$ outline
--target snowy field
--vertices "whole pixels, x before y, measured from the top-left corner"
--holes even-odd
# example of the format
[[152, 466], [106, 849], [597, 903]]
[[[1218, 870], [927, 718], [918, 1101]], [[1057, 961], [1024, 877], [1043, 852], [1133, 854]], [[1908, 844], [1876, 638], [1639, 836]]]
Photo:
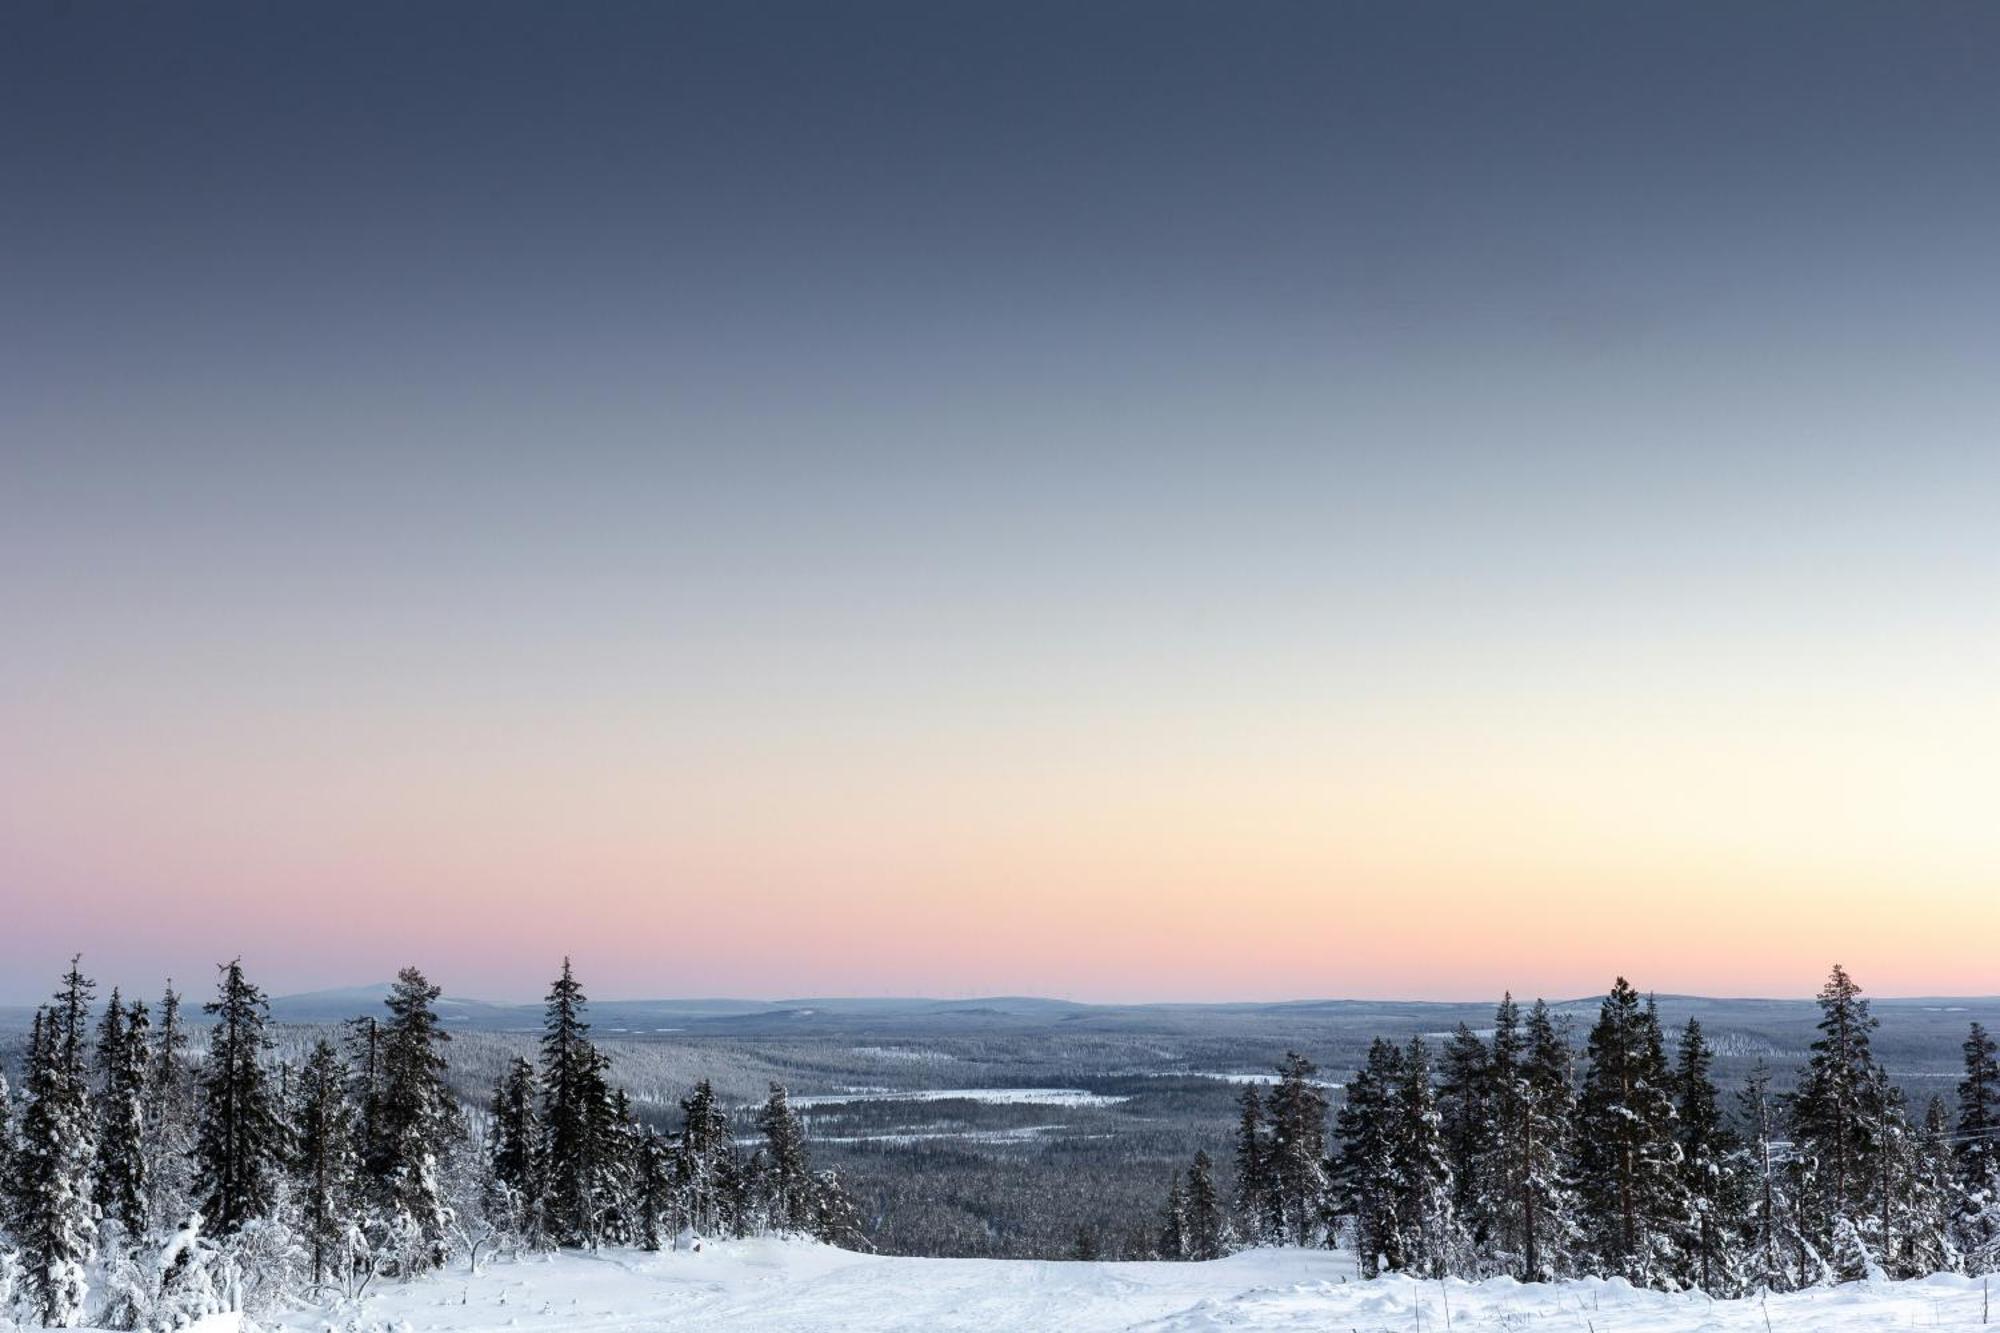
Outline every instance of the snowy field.
[[262, 1326], [294, 1333], [469, 1333], [475, 1329], [552, 1333], [568, 1330], [712, 1330], [716, 1333], [946, 1333], [958, 1329], [984, 1333], [1107, 1333], [1111, 1330], [1180, 1333], [1215, 1330], [1313, 1330], [1317, 1333], [1520, 1333], [1728, 1333], [1860, 1333], [1909, 1328], [1970, 1330], [1982, 1327], [1982, 1293], [1979, 1280], [1950, 1277], [1872, 1287], [1858, 1284], [1754, 1301], [1729, 1302], [1640, 1291], [1596, 1280], [1529, 1288], [1504, 1279], [1475, 1284], [1355, 1279], [1351, 1259], [1322, 1251], [1257, 1251], [1210, 1263], [1106, 1263], [878, 1258], [807, 1244], [768, 1239], [720, 1244], [701, 1253], [573, 1255], [493, 1265], [474, 1278], [458, 1272], [381, 1290], [355, 1309], [306, 1311]]

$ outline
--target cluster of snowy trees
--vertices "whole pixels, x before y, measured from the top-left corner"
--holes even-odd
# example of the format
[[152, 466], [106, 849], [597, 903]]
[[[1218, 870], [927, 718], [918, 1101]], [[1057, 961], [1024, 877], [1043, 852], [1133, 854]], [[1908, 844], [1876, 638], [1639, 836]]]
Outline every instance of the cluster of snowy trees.
[[1776, 1096], [1761, 1061], [1727, 1113], [1700, 1023], [1691, 1020], [1671, 1043], [1652, 1004], [1620, 977], [1604, 1000], [1579, 1060], [1568, 1026], [1539, 1001], [1524, 1016], [1510, 996], [1499, 1004], [1490, 1040], [1461, 1026], [1436, 1055], [1420, 1037], [1402, 1045], [1379, 1039], [1349, 1084], [1326, 1143], [1328, 1100], [1308, 1060], [1289, 1055], [1267, 1097], [1246, 1089], [1238, 1134], [1233, 1217], [1224, 1217], [1203, 1161], [1171, 1187], [1160, 1246], [1165, 1257], [1206, 1258], [1238, 1244], [1332, 1244], [1353, 1247], [1367, 1271], [1472, 1277], [1505, 1274], [1536, 1282], [1590, 1274], [1725, 1296], [1844, 1280], [2000, 1269], [2000, 1064], [1987, 1031], [1972, 1024], [1955, 1109], [1935, 1098], [1919, 1113], [1910, 1108], [1870, 1050], [1876, 1022], [1854, 981], [1837, 965], [1819, 995], [1819, 1035], [1794, 1089]]
[[23, 1100], [0, 1085], [0, 1310], [45, 1325], [167, 1330], [222, 1309], [275, 1309], [302, 1298], [356, 1297], [378, 1277], [413, 1277], [459, 1257], [474, 1265], [494, 1251], [626, 1243], [656, 1249], [701, 1237], [790, 1231], [841, 1244], [862, 1244], [857, 1216], [833, 1173], [811, 1171], [802, 1125], [777, 1084], [756, 1117], [756, 1146], [744, 1152], [706, 1080], [681, 1102], [684, 1125], [674, 1134], [643, 1126], [588, 1034], [584, 997], [567, 961], [549, 996], [539, 1067], [517, 1058], [484, 1108], [463, 1107], [448, 1089], [438, 989], [414, 968], [403, 970], [386, 1001], [387, 1016], [352, 1021], [341, 1043], [322, 1037], [299, 1066], [273, 1061], [266, 999], [235, 961], [222, 967], [203, 1059], [198, 1057], [171, 984], [155, 1012], [114, 992], [96, 1016], [93, 985], [74, 959], [53, 1002], [37, 1011], [26, 1051]]

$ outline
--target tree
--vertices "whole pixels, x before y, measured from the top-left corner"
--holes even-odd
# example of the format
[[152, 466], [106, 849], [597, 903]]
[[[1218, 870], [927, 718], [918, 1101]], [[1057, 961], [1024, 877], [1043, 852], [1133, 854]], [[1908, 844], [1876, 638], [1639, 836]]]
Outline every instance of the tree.
[[149, 1194], [145, 1135], [150, 1053], [148, 1047], [150, 1024], [145, 1004], [136, 1001], [128, 1010], [114, 988], [99, 1027], [97, 1053], [101, 1091], [98, 1103], [96, 1177], [98, 1206], [107, 1220], [115, 1223], [123, 1246], [141, 1243], [147, 1235]]
[[[1445, 1156], [1453, 1179], [1453, 1208], [1474, 1244], [1483, 1249], [1492, 1239], [1496, 1209], [1487, 1174], [1494, 1155], [1496, 1117], [1492, 1105], [1495, 1076], [1492, 1056], [1485, 1042], [1461, 1022], [1444, 1046], [1440, 1061], [1437, 1099]], [[1512, 1007], [1510, 996], [1503, 1007]]]
[[1247, 1084], [1241, 1095], [1235, 1159], [1235, 1181], [1234, 1206], [1246, 1239], [1252, 1245], [1264, 1244], [1270, 1236], [1270, 1213], [1272, 1198], [1269, 1145], [1263, 1106], [1256, 1084]]
[[1762, 1060], [1758, 1060], [1739, 1096], [1740, 1118], [1747, 1127], [1751, 1195], [1746, 1280], [1751, 1290], [1786, 1291], [1828, 1280], [1830, 1273], [1819, 1251], [1803, 1233], [1790, 1192], [1791, 1175], [1778, 1163], [1776, 1106], [1769, 1091], [1770, 1071]]
[[446, 1162], [461, 1133], [461, 1121], [445, 1080], [446, 1062], [441, 1048], [450, 1038], [441, 1026], [434, 1006], [442, 991], [413, 966], [402, 969], [385, 1003], [391, 1013], [380, 1037], [381, 1093], [373, 1147], [375, 1155], [366, 1165], [374, 1188], [394, 1226], [413, 1230], [419, 1241], [404, 1248], [416, 1271], [441, 1265], [448, 1255], [453, 1222], [444, 1177]]
[[1392, 1136], [1397, 1218], [1405, 1261], [1412, 1272], [1439, 1279], [1460, 1270], [1464, 1247], [1452, 1203], [1452, 1182], [1432, 1087], [1432, 1072], [1428, 1051], [1421, 1037], [1413, 1037], [1404, 1054], [1401, 1082], [1396, 1090]]
[[1163, 1206], [1157, 1249], [1158, 1258], [1177, 1262], [1189, 1258], [1187, 1212], [1181, 1172], [1175, 1171], [1171, 1178], [1166, 1200]]
[[1974, 1022], [1964, 1044], [1964, 1079], [1958, 1084], [1955, 1162], [1959, 1199], [1955, 1221], [1956, 1240], [1971, 1271], [1984, 1274], [2000, 1266], [2000, 1060], [1996, 1060], [1996, 1045], [1982, 1024]]
[[177, 1233], [186, 1223], [195, 1205], [196, 1083], [187, 1056], [189, 1039], [180, 1015], [181, 998], [168, 981], [161, 1000], [159, 1024], [154, 1030], [148, 1075], [144, 1157], [149, 1196], [147, 1214], [153, 1225]]
[[33, 1019], [27, 1055], [27, 1105], [15, 1167], [11, 1228], [23, 1256], [28, 1300], [35, 1317], [47, 1326], [72, 1326], [81, 1323], [87, 1294], [87, 1269], [97, 1235], [89, 1184], [94, 1148], [80, 1064], [73, 1063], [70, 1042], [76, 1014], [58, 1007], [38, 1009]]
[[527, 1060], [516, 1056], [496, 1085], [490, 1108], [488, 1148], [495, 1183], [505, 1200], [512, 1227], [533, 1245], [541, 1242], [540, 1202], [543, 1186], [541, 1163], [542, 1129], [537, 1107], [535, 1071]]
[[317, 1287], [336, 1277], [352, 1257], [351, 1230], [361, 1206], [359, 1183], [360, 1162], [355, 1134], [355, 1116], [349, 1093], [350, 1072], [332, 1042], [322, 1039], [315, 1045], [301, 1072], [294, 1121], [296, 1196], [299, 1205], [301, 1239], [310, 1257], [311, 1281]]
[[1187, 1174], [1184, 1195], [1184, 1233], [1186, 1256], [1192, 1260], [1206, 1261], [1223, 1257], [1228, 1252], [1230, 1239], [1225, 1218], [1213, 1177], [1213, 1161], [1205, 1150], [1197, 1150]]
[[761, 1182], [769, 1225], [779, 1230], [803, 1232], [809, 1229], [812, 1213], [812, 1179], [805, 1147], [804, 1126], [790, 1107], [784, 1086], [772, 1081], [766, 1103], [758, 1112], [756, 1123], [763, 1138]]
[[1269, 1147], [1269, 1187], [1273, 1201], [1272, 1214], [1276, 1229], [1272, 1239], [1281, 1244], [1311, 1244], [1328, 1194], [1325, 1166], [1325, 1127], [1328, 1101], [1318, 1084], [1316, 1067], [1298, 1052], [1288, 1052], [1279, 1067], [1279, 1079], [1267, 1103], [1271, 1132]]
[[1579, 1188], [1588, 1242], [1603, 1270], [1644, 1286], [1668, 1286], [1679, 1264], [1672, 1241], [1685, 1230], [1685, 1202], [1679, 1191], [1679, 1149], [1673, 1138], [1671, 1076], [1655, 1011], [1642, 1003], [1629, 983], [1620, 976], [1604, 1000], [1588, 1041], [1589, 1062], [1579, 1108]]
[[605, 1089], [599, 1055], [588, 1039], [589, 1026], [583, 1016], [588, 1001], [574, 975], [568, 958], [548, 996], [541, 1044], [543, 1088], [542, 1123], [546, 1223], [557, 1244], [597, 1244], [603, 1203], [600, 1187], [603, 1171]]
[[1807, 1067], [1789, 1102], [1795, 1192], [1804, 1230], [1816, 1246], [1830, 1247], [1844, 1220], [1855, 1234], [1842, 1247], [1849, 1260], [1840, 1270], [1845, 1278], [1862, 1275], [1855, 1249], [1879, 1183], [1886, 1110], [1881, 1098], [1886, 1083], [1872, 1054], [1870, 1035], [1877, 1025], [1858, 986], [1837, 963], [1817, 997], [1822, 1015]]
[[1574, 1273], [1583, 1243], [1575, 1179], [1575, 1135], [1576, 1101], [1574, 1055], [1566, 1019], [1560, 1024], [1544, 1001], [1538, 999], [1529, 1014], [1522, 1071], [1521, 1116], [1511, 1149], [1520, 1164], [1510, 1184], [1518, 1196], [1521, 1277], [1531, 1281], [1550, 1281]]
[[813, 1236], [822, 1243], [848, 1249], [869, 1250], [873, 1248], [864, 1235], [860, 1216], [852, 1200], [843, 1187], [835, 1170], [827, 1169], [815, 1175]]
[[198, 1193], [204, 1218], [216, 1233], [227, 1236], [253, 1219], [268, 1216], [274, 1201], [278, 1125], [262, 1060], [268, 1046], [266, 997], [244, 975], [239, 959], [220, 966], [219, 996], [203, 1007], [216, 1020], [210, 1034], [209, 1057], [200, 1077], [201, 1105], [197, 1135]]
[[1697, 1020], [1690, 1018], [1683, 1032], [1676, 1075], [1679, 1097], [1676, 1132], [1680, 1147], [1684, 1192], [1689, 1202], [1691, 1225], [1680, 1247], [1687, 1263], [1684, 1279], [1713, 1296], [1734, 1296], [1743, 1286], [1739, 1259], [1742, 1237], [1747, 1228], [1748, 1194], [1743, 1180], [1743, 1145], [1723, 1121], [1717, 1089], [1710, 1076], [1714, 1057]]
[[678, 1233], [680, 1210], [675, 1178], [673, 1149], [666, 1137], [648, 1128], [641, 1141], [637, 1178], [638, 1239], [643, 1249], [660, 1251]]
[[728, 1228], [734, 1171], [733, 1150], [727, 1117], [717, 1099], [710, 1081], [702, 1078], [681, 1105], [684, 1121], [676, 1151], [676, 1180], [685, 1211], [685, 1222], [700, 1236], [722, 1235]]
[[1353, 1244], [1364, 1276], [1405, 1268], [1404, 1239], [1398, 1215], [1397, 1109], [1404, 1078], [1404, 1056], [1401, 1048], [1381, 1037], [1371, 1043], [1365, 1066], [1347, 1083], [1343, 1105], [1336, 1119], [1336, 1135], [1340, 1146], [1335, 1165], [1337, 1211], [1351, 1220]]

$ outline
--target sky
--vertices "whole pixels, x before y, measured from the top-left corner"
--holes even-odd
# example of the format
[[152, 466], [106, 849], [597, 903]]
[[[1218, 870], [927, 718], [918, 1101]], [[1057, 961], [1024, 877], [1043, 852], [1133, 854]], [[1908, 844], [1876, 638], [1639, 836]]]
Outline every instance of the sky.
[[2000, 993], [2000, 78], [2000, 8], [1988, 3], [1055, 3], [127, 3], [27, 0], [0, 13], [0, 1000], [44, 994], [73, 950], [100, 980], [148, 990], [236, 955], [274, 993], [380, 980], [414, 961], [456, 995], [537, 996], [566, 952], [597, 996], [1045, 993], [1091, 1000], [1589, 995], [1620, 973], [1659, 991], [1804, 995], [1838, 959], [1876, 994]]

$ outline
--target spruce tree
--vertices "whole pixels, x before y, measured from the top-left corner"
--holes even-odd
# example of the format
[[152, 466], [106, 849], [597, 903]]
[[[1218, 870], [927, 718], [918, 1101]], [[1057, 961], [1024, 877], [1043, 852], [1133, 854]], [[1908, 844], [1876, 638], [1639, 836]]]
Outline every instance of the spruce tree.
[[1929, 1101], [1922, 1130], [1915, 1136], [1912, 1159], [1908, 1170], [1910, 1203], [1907, 1227], [1907, 1271], [1914, 1276], [1960, 1271], [1965, 1263], [1959, 1244], [1958, 1224], [1963, 1204], [1953, 1151], [1951, 1115], [1941, 1098], [1934, 1097]]
[[1480, 1141], [1474, 1161], [1474, 1178], [1466, 1192], [1469, 1225], [1486, 1240], [1502, 1272], [1532, 1270], [1531, 1209], [1525, 1186], [1532, 1143], [1531, 1106], [1525, 1066], [1526, 1052], [1518, 1007], [1509, 992], [1498, 1005], [1488, 1067]]
[[1996, 1045], [1982, 1024], [1974, 1022], [1963, 1046], [1964, 1076], [1958, 1086], [1955, 1155], [1958, 1201], [1955, 1220], [1956, 1243], [1972, 1273], [1988, 1273], [2000, 1266], [2000, 1060], [1996, 1060]]
[[685, 1221], [699, 1237], [725, 1234], [730, 1229], [732, 1205], [729, 1196], [734, 1186], [735, 1162], [727, 1118], [708, 1079], [702, 1079], [681, 1105], [684, 1121], [676, 1151], [676, 1182], [685, 1210]]
[[1325, 1128], [1328, 1102], [1316, 1079], [1317, 1069], [1305, 1056], [1289, 1051], [1279, 1067], [1279, 1077], [1266, 1105], [1272, 1130], [1269, 1148], [1269, 1187], [1273, 1200], [1272, 1215], [1277, 1228], [1273, 1238], [1278, 1244], [1311, 1244], [1328, 1198], [1325, 1165]]
[[1253, 1246], [1267, 1243], [1270, 1233], [1271, 1190], [1269, 1144], [1262, 1100], [1255, 1084], [1247, 1084], [1241, 1094], [1235, 1153], [1235, 1186], [1233, 1203], [1246, 1242]]
[[1371, 1043], [1365, 1065], [1348, 1082], [1335, 1126], [1339, 1149], [1335, 1164], [1337, 1211], [1349, 1219], [1352, 1243], [1365, 1277], [1406, 1267], [1398, 1208], [1397, 1110], [1404, 1079], [1404, 1051], [1386, 1039], [1377, 1038]]
[[147, 1212], [152, 1224], [171, 1233], [183, 1227], [195, 1205], [196, 1082], [188, 1057], [189, 1038], [181, 1017], [181, 998], [168, 981], [161, 1000], [159, 1022], [153, 1033], [147, 1082], [145, 1157], [149, 1196]]
[[1750, 1206], [1749, 1235], [1745, 1259], [1746, 1281], [1752, 1290], [1786, 1291], [1824, 1281], [1829, 1273], [1820, 1253], [1801, 1228], [1791, 1194], [1791, 1175], [1779, 1160], [1777, 1106], [1769, 1090], [1770, 1072], [1764, 1061], [1758, 1060], [1739, 1095], [1740, 1117], [1748, 1135]]
[[447, 1256], [453, 1217], [446, 1189], [446, 1164], [463, 1130], [458, 1110], [445, 1081], [446, 1062], [441, 1048], [448, 1040], [434, 1008], [442, 991], [413, 966], [402, 969], [385, 1003], [391, 1014], [380, 1036], [381, 1096], [368, 1173], [393, 1225], [421, 1239], [404, 1247], [403, 1263], [418, 1270], [442, 1264]]
[[1673, 1241], [1687, 1225], [1673, 1131], [1672, 1083], [1656, 1014], [1621, 976], [1603, 1002], [1588, 1041], [1589, 1066], [1585, 1075], [1578, 1119], [1579, 1191], [1588, 1243], [1604, 1271], [1643, 1286], [1670, 1285], [1677, 1262]]
[[203, 1007], [215, 1020], [210, 1036], [209, 1056], [200, 1076], [201, 1107], [196, 1139], [197, 1191], [206, 1229], [218, 1235], [232, 1234], [249, 1222], [269, 1215], [276, 1195], [276, 1148], [281, 1135], [262, 1059], [270, 1044], [267, 1034], [267, 1003], [260, 989], [246, 979], [239, 958], [221, 966], [218, 997]]
[[1197, 1150], [1186, 1177], [1184, 1224], [1186, 1256], [1192, 1260], [1205, 1261], [1221, 1258], [1228, 1252], [1229, 1240], [1227, 1225], [1213, 1178], [1213, 1163], [1207, 1151]]
[[1792, 1174], [1801, 1223], [1810, 1241], [1825, 1253], [1832, 1249], [1837, 1231], [1855, 1233], [1843, 1246], [1849, 1257], [1842, 1275], [1859, 1277], [1861, 1261], [1853, 1254], [1879, 1182], [1879, 1159], [1886, 1109], [1880, 1098], [1885, 1083], [1872, 1054], [1870, 1035], [1877, 1025], [1859, 987], [1837, 963], [1817, 998], [1822, 1013], [1808, 1065], [1788, 1103], [1793, 1148]]
[[517, 1055], [497, 1083], [490, 1108], [489, 1151], [495, 1183], [506, 1199], [510, 1224], [531, 1244], [541, 1244], [540, 1205], [543, 1179], [541, 1168], [542, 1129], [537, 1106], [536, 1076], [532, 1064]]
[[101, 1091], [98, 1103], [96, 1177], [97, 1204], [106, 1219], [116, 1224], [123, 1246], [139, 1245], [148, 1235], [149, 1186], [145, 1137], [148, 1090], [150, 1022], [145, 1005], [136, 1001], [128, 1010], [114, 988], [98, 1030], [97, 1054]]
[[813, 1204], [813, 1184], [806, 1153], [803, 1125], [790, 1107], [785, 1087], [773, 1081], [769, 1086], [769, 1098], [757, 1114], [756, 1125], [763, 1137], [761, 1182], [769, 1225], [781, 1231], [804, 1232], [810, 1227]]
[[87, 1099], [80, 1072], [73, 1074], [69, 1043], [74, 1011], [45, 1007], [34, 1014], [27, 1056], [27, 1104], [15, 1166], [11, 1228], [22, 1255], [28, 1303], [35, 1318], [48, 1327], [81, 1324], [87, 1294], [87, 1269], [97, 1240], [89, 1177], [94, 1154]]
[[1180, 1261], [1189, 1258], [1187, 1215], [1182, 1173], [1177, 1170], [1172, 1174], [1166, 1199], [1162, 1209], [1160, 1228], [1156, 1248], [1158, 1258], [1170, 1261]]
[[1395, 1092], [1392, 1157], [1395, 1165], [1396, 1209], [1404, 1259], [1412, 1273], [1439, 1279], [1460, 1271], [1465, 1249], [1452, 1204], [1452, 1183], [1432, 1087], [1432, 1071], [1428, 1051], [1421, 1037], [1412, 1037], [1404, 1054], [1401, 1083]]
[[1739, 1257], [1748, 1219], [1749, 1198], [1743, 1174], [1743, 1150], [1740, 1141], [1724, 1121], [1712, 1077], [1713, 1055], [1697, 1020], [1690, 1018], [1683, 1032], [1676, 1075], [1679, 1099], [1676, 1131], [1681, 1150], [1681, 1166], [1691, 1225], [1681, 1247], [1686, 1264], [1683, 1280], [1714, 1296], [1736, 1296], [1744, 1286]]
[[847, 1249], [868, 1250], [873, 1248], [866, 1239], [859, 1211], [841, 1183], [837, 1173], [829, 1168], [816, 1173], [813, 1236], [822, 1243]]
[[655, 1130], [647, 1129], [641, 1142], [637, 1176], [638, 1242], [648, 1251], [659, 1251], [677, 1235], [680, 1210], [674, 1175], [674, 1154], [670, 1141]]
[[603, 1146], [602, 1127], [604, 1091], [597, 1052], [588, 1039], [589, 1026], [583, 1017], [588, 1000], [574, 976], [569, 959], [564, 959], [561, 973], [548, 994], [542, 1041], [542, 1165], [546, 1195], [546, 1221], [553, 1240], [564, 1245], [595, 1244], [597, 1238], [599, 1165], [596, 1156]]
[[1466, 1228], [1472, 1243], [1484, 1249], [1492, 1238], [1492, 1211], [1486, 1173], [1494, 1151], [1496, 1117], [1491, 1103], [1494, 1078], [1493, 1060], [1486, 1044], [1462, 1022], [1442, 1049], [1437, 1097], [1445, 1155], [1452, 1175], [1454, 1212]]
[[355, 1117], [349, 1091], [350, 1072], [332, 1042], [322, 1039], [316, 1044], [301, 1071], [296, 1099], [293, 1138], [301, 1235], [310, 1257], [311, 1280], [315, 1286], [343, 1277], [353, 1260], [351, 1236], [360, 1208], [360, 1161], [355, 1135]]
[[1530, 1281], [1549, 1281], [1574, 1274], [1583, 1242], [1579, 1203], [1575, 1185], [1575, 1126], [1577, 1106], [1573, 1049], [1566, 1020], [1559, 1023], [1546, 1002], [1537, 999], [1527, 1022], [1523, 1075], [1523, 1109], [1514, 1147], [1520, 1165], [1513, 1183], [1519, 1196], [1520, 1275]]

